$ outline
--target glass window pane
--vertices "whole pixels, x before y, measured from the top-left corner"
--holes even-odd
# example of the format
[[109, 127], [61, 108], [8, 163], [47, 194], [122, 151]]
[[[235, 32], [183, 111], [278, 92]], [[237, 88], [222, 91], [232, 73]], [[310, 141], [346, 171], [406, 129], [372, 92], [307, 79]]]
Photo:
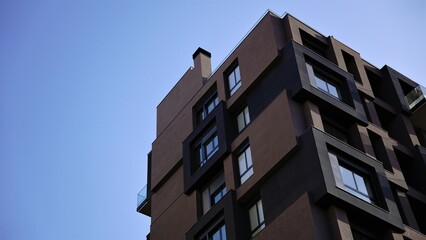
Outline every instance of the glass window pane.
[[355, 179], [358, 189], [357, 187], [358, 191], [359, 191], [364, 194], [368, 196], [369, 195], [367, 189], [366, 190], [366, 185], [363, 178], [360, 176], [356, 174], [354, 174]]
[[221, 232], [222, 240], [226, 240], [226, 230], [225, 225], [223, 225], [220, 230]]
[[345, 168], [341, 166], [340, 167], [340, 171], [342, 176], [343, 182], [346, 186], [348, 186], [354, 189], [356, 189], [356, 185], [354, 180], [352, 172]]
[[215, 192], [216, 190], [220, 188], [225, 181], [224, 180], [224, 175], [223, 173], [221, 174], [212, 182], [210, 186], [211, 192]]
[[328, 92], [335, 97], [340, 99], [340, 96], [339, 96], [337, 88], [333, 85], [329, 83], [327, 84], [328, 86]]
[[221, 232], [220, 234], [220, 229], [217, 230], [219, 231], [214, 232], [211, 238], [213, 240], [222, 240], [220, 238]]
[[218, 192], [214, 197], [213, 200], [214, 198], [214, 203], [213, 201], [212, 205], [218, 203], [216, 202], [220, 202], [218, 201], [223, 197], [222, 192]]
[[264, 222], [264, 218], [263, 207], [261, 199], [257, 204], [258, 208], [259, 221], [260, 223]]
[[235, 78], [236, 82], [239, 82], [241, 79], [239, 66], [237, 66], [234, 71], [235, 73]]
[[215, 107], [214, 103], [212, 101], [207, 107], [207, 114], [208, 114], [213, 111], [213, 110]]
[[259, 225], [257, 212], [256, 207], [256, 205], [252, 206], [249, 210], [250, 223], [251, 229], [252, 231]]
[[231, 90], [230, 93], [231, 97], [241, 86], [241, 82], [239, 82], [235, 85], [234, 86]]
[[231, 89], [234, 87], [236, 82], [235, 81], [235, 75], [234, 71], [230, 73], [228, 77], [229, 87]]
[[218, 146], [218, 136], [216, 135], [213, 140], [213, 144], [216, 149]]
[[245, 155], [244, 153], [242, 154], [238, 157], [239, 169], [240, 174], [244, 173], [247, 169], [247, 167], [245, 159]]
[[207, 143], [206, 149], [207, 155], [208, 156], [210, 155], [214, 148], [213, 138], [211, 141]]
[[210, 208], [211, 207], [210, 198], [209, 188], [208, 187], [205, 191], [204, 190], [202, 194], [203, 210], [204, 215]]
[[217, 136], [213, 136], [215, 137], [209, 141], [206, 146], [206, 159], [209, 159], [218, 149], [218, 138]]
[[316, 83], [318, 87], [319, 88], [323, 90], [324, 91], [328, 92], [327, 85], [327, 83], [323, 80], [320, 78], [316, 76], [315, 77]]
[[251, 168], [245, 173], [243, 173], [245, 174], [241, 176], [241, 184], [243, 184], [252, 174], [253, 176], [253, 168]]
[[245, 152], [247, 165], [248, 168], [252, 166], [252, 162], [251, 151], [250, 147], [248, 147]]
[[248, 125], [246, 124], [250, 123], [250, 118], [248, 108], [247, 106], [244, 110], [245, 124]]
[[238, 127], [238, 131], [241, 132], [241, 131], [245, 126], [244, 116], [243, 113], [240, 113], [237, 117]]

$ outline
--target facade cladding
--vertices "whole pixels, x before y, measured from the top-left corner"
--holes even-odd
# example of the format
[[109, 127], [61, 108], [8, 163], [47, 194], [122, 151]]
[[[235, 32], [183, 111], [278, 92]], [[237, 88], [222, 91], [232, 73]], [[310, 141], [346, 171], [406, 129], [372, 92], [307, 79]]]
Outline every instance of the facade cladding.
[[151, 217], [150, 239], [236, 239], [340, 239], [344, 240], [373, 239], [426, 239], [426, 108], [424, 88], [388, 66], [379, 69], [362, 59], [357, 52], [330, 36], [326, 37], [288, 14], [282, 18], [268, 11], [249, 33], [216, 70], [212, 73], [209, 52], [200, 48], [193, 54], [194, 66], [188, 70], [157, 107], [157, 137], [148, 156], [148, 183], [138, 204], [137, 211]]

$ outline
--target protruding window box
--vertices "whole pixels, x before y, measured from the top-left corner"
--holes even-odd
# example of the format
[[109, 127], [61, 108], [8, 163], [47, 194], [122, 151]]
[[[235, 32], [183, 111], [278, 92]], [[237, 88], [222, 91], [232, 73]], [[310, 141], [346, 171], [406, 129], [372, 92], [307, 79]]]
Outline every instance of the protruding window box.
[[[318, 169], [322, 172], [319, 173], [314, 170], [305, 170], [308, 172], [312, 171], [309, 186], [313, 201], [320, 206], [326, 208], [332, 205], [336, 205], [349, 211], [354, 215], [367, 219], [371, 218], [380, 219], [382, 223], [388, 224], [398, 229], [403, 229], [402, 221], [388, 182], [386, 178], [382, 163], [370, 157], [364, 153], [318, 129], [312, 127], [300, 137], [302, 155], [300, 157], [304, 159], [310, 159], [312, 168]], [[314, 158], [320, 161], [316, 163], [312, 162]]]
[[415, 126], [420, 128], [426, 131], [426, 88], [420, 85], [419, 85], [406, 95], [406, 99], [410, 110], [412, 114], [411, 118]]
[[[363, 125], [367, 125], [367, 119], [355, 82], [353, 75], [341, 69], [336, 65], [301, 45], [295, 42], [291, 42], [286, 48], [284, 57], [288, 62], [290, 75], [288, 87], [293, 98], [299, 101], [309, 100], [321, 107], [328, 110], [343, 119], [354, 119]], [[298, 71], [296, 73], [290, 69], [296, 67]], [[295, 77], [299, 79], [299, 81], [295, 81]]]
[[214, 109], [194, 130], [185, 140], [183, 143], [183, 154], [184, 176], [184, 185], [185, 193], [188, 194], [197, 187], [201, 187], [206, 184], [217, 172], [221, 165], [221, 161], [225, 155], [230, 151], [229, 130], [224, 128], [232, 126], [232, 121], [226, 110], [225, 103], [221, 101]]
[[[229, 190], [222, 198], [218, 203], [211, 207], [211, 208], [206, 214], [202, 215], [186, 234], [186, 240], [194, 240], [203, 239], [204, 236], [210, 232], [214, 231], [215, 227], [224, 225], [226, 230], [226, 239], [228, 240], [249, 239], [248, 233], [246, 230], [248, 226], [242, 221], [239, 221], [244, 214], [244, 209], [242, 205], [238, 204], [236, 199], [236, 195], [234, 190]], [[221, 234], [223, 240], [223, 234]]]

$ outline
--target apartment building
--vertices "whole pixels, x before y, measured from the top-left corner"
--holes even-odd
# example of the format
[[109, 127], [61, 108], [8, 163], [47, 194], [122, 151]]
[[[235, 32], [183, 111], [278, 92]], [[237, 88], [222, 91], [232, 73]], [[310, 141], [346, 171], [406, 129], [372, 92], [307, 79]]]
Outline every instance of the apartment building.
[[387, 65], [377, 68], [361, 58], [360, 54], [331, 36], [323, 35], [289, 14], [282, 17], [268, 11], [213, 73], [210, 62], [211, 54], [202, 48], [197, 49], [193, 55], [194, 65], [182, 77], [157, 107], [157, 135], [148, 158], [147, 186], [139, 193], [137, 211], [151, 217], [151, 227], [147, 239], [171, 239], [202, 240], [281, 239], [391, 240], [426, 239], [426, 89]]

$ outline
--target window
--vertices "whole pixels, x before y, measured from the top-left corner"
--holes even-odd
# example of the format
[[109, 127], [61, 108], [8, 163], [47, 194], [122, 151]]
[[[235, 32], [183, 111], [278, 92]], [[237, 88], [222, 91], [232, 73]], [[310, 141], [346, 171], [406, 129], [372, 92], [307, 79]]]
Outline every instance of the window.
[[248, 107], [247, 105], [238, 115], [237, 117], [238, 131], [240, 132], [250, 123], [250, 119]]
[[359, 169], [349, 165], [342, 161], [339, 161], [336, 155], [329, 153], [329, 157], [333, 168], [333, 173], [335, 177], [337, 187], [338, 187], [355, 196], [369, 203], [375, 203], [374, 196], [372, 189], [372, 185], [371, 178], [367, 171]]
[[218, 224], [206, 233], [199, 238], [201, 240], [226, 240], [226, 228], [224, 222], [221, 222]]
[[218, 136], [217, 135], [216, 128], [213, 128], [208, 132], [195, 147], [194, 156], [195, 154], [195, 170], [199, 169], [201, 167], [212, 157], [214, 153], [216, 153], [219, 148]]
[[301, 29], [300, 30], [300, 34], [302, 42], [303, 45], [308, 48], [325, 58], [326, 58], [326, 55], [328, 46], [320, 40], [306, 32]]
[[224, 175], [222, 172], [217, 178], [212, 181], [206, 189], [202, 192], [203, 210], [203, 214], [204, 214], [214, 205], [221, 200], [226, 193], [227, 191], [225, 184]]
[[319, 89], [336, 98], [340, 100], [342, 100], [342, 98], [340, 90], [337, 84], [324, 75], [314, 70], [314, 69], [310, 64], [306, 64], [309, 76], [311, 83], [311, 85], [315, 86]]
[[265, 229], [265, 223], [263, 211], [262, 201], [260, 200], [254, 204], [249, 210], [249, 214], [250, 222], [252, 237], [253, 237], [259, 233], [264, 227]]
[[253, 173], [252, 159], [251, 154], [251, 150], [249, 145], [238, 157], [238, 161], [240, 176], [240, 184], [243, 184]]
[[364, 201], [371, 202], [370, 195], [371, 197], [371, 191], [368, 191], [368, 179], [365, 177], [343, 166], [339, 166], [341, 175], [345, 190], [360, 198], [364, 200]]
[[315, 79], [317, 87], [322, 90], [335, 97], [339, 99], [341, 99], [340, 93], [339, 93], [338, 89], [335, 84], [331, 82], [323, 76], [316, 74], [315, 75]]
[[228, 75], [229, 93], [230, 97], [231, 96], [241, 87], [241, 82], [240, 71], [239, 66], [236, 66]]
[[214, 93], [198, 110], [196, 114], [197, 123], [199, 123], [207, 117], [213, 110], [218, 104], [218, 98], [217, 93]]

